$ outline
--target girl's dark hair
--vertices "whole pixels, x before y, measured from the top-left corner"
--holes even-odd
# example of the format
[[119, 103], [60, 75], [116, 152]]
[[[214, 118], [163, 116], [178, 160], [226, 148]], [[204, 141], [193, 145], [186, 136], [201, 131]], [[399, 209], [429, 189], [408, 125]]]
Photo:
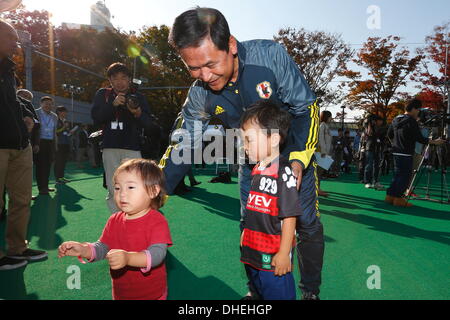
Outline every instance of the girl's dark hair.
[[115, 181], [118, 174], [122, 172], [135, 172], [140, 175], [148, 192], [154, 190], [155, 186], [159, 186], [160, 190], [159, 194], [152, 200], [151, 204], [151, 208], [155, 210], [159, 209], [163, 206], [166, 199], [166, 192], [164, 188], [165, 184], [165, 180], [163, 172], [155, 162], [151, 160], [141, 159], [125, 160], [114, 173], [113, 181]]
[[107, 78], [110, 78], [115, 75], [119, 73], [122, 73], [126, 75], [131, 78], [131, 73], [127, 66], [125, 64], [118, 62], [112, 64], [108, 67], [106, 72]]
[[215, 46], [220, 50], [228, 52], [229, 50], [229, 39], [231, 35], [227, 21], [221, 12], [215, 9], [197, 7], [197, 8], [184, 12], [176, 18], [171, 30], [169, 37], [169, 42], [174, 48], [178, 50], [190, 47], [199, 47], [201, 43], [205, 38], [210, 37]]
[[241, 128], [250, 121], [253, 121], [259, 125], [263, 129], [267, 129], [269, 137], [273, 133], [272, 131], [279, 133], [281, 138], [280, 144], [283, 144], [286, 140], [291, 123], [292, 117], [287, 111], [283, 110], [278, 106], [269, 100], [260, 100], [253, 104], [245, 111], [241, 117], [240, 126]]
[[333, 117], [332, 116], [332, 113], [330, 111], [326, 110], [325, 110], [321, 112], [320, 117], [320, 122], [327, 122], [329, 118]]

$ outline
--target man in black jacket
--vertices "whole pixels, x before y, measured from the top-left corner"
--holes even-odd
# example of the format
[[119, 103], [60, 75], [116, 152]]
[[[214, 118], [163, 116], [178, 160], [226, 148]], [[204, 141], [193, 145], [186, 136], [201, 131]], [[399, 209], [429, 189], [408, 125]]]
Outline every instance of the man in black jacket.
[[387, 195], [385, 201], [395, 206], [410, 207], [413, 205], [405, 200], [404, 195], [410, 181], [412, 172], [414, 150], [416, 142], [426, 145], [427, 144], [441, 145], [446, 141], [441, 139], [432, 140], [423, 136], [420, 131], [417, 121], [422, 103], [419, 99], [414, 99], [407, 105], [405, 114], [399, 116], [394, 119], [388, 131], [388, 136], [392, 143], [392, 147], [394, 159], [394, 176], [390, 187], [387, 191]]
[[[123, 160], [128, 159], [141, 158], [141, 135], [144, 130], [149, 130], [153, 125], [150, 115], [150, 109], [144, 96], [130, 87], [131, 74], [127, 67], [121, 63], [114, 63], [107, 69], [107, 76], [112, 87], [100, 89], [96, 94], [91, 112], [94, 124], [101, 127], [103, 131], [103, 162], [108, 190], [107, 204], [112, 214], [118, 211], [114, 199], [114, 186], [112, 182], [113, 176], [115, 171], [120, 165]], [[130, 94], [134, 95], [130, 100]]]
[[[14, 28], [9, 24], [0, 19], [0, 194], [2, 194], [5, 186], [9, 197], [6, 235], [7, 255], [0, 251], [0, 270], [12, 270], [26, 265], [28, 260], [37, 260], [47, 257], [46, 252], [28, 249], [26, 240], [29, 218], [32, 187], [32, 149], [30, 145], [30, 133], [36, 120], [33, 115], [18, 99], [16, 93], [15, 64], [11, 59], [17, 47], [18, 35]], [[3, 200], [0, 196], [0, 208], [3, 207]]]

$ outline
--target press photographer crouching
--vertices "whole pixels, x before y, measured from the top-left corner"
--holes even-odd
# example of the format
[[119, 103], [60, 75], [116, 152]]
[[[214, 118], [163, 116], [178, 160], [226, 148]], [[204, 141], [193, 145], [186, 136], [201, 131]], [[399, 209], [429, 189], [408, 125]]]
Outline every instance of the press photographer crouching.
[[131, 86], [131, 74], [128, 68], [123, 63], [114, 63], [107, 70], [107, 76], [112, 87], [100, 89], [96, 94], [91, 112], [92, 117], [95, 125], [100, 127], [103, 131], [102, 138], [103, 156], [103, 163], [108, 191], [107, 204], [112, 214], [118, 211], [114, 202], [114, 187], [112, 183], [113, 174], [120, 165], [124, 159], [130, 159], [141, 158], [141, 139], [143, 131], [154, 126], [150, 113], [150, 108], [145, 97], [141, 93], [137, 92], [137, 88]]
[[387, 191], [385, 202], [402, 207], [410, 207], [413, 205], [405, 200], [404, 194], [411, 179], [413, 163], [413, 157], [416, 143], [440, 145], [444, 144], [445, 140], [440, 139], [432, 140], [423, 136], [417, 122], [422, 104], [421, 100], [413, 99], [406, 107], [405, 114], [396, 117], [389, 128], [388, 132], [388, 136], [392, 143], [392, 147], [394, 160], [394, 176], [389, 189]]

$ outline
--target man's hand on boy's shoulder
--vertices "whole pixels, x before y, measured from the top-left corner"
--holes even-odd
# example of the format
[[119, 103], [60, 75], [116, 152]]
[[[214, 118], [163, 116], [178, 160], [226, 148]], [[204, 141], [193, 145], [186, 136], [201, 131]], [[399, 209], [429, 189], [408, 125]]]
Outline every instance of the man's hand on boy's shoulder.
[[302, 180], [303, 168], [299, 161], [292, 161], [291, 163], [291, 167], [294, 175], [297, 179], [297, 190], [300, 190], [300, 188]]

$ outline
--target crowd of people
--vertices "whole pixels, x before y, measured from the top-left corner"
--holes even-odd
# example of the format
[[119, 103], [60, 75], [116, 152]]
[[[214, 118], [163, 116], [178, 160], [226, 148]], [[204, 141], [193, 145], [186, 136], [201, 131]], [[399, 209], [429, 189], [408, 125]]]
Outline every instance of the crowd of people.
[[[296, 249], [300, 276], [299, 286], [304, 300], [319, 300], [324, 250], [323, 228], [318, 210], [318, 194], [327, 196], [326, 192], [318, 190], [317, 169], [321, 177], [338, 177], [343, 173], [349, 173], [353, 159], [359, 159], [361, 181], [369, 188], [379, 188], [380, 155], [384, 154], [384, 143], [386, 134], [394, 143], [395, 180], [388, 192], [395, 204], [405, 186], [405, 162], [409, 167], [410, 145], [403, 140], [407, 130], [416, 130], [410, 119], [407, 126], [398, 125], [388, 131], [384, 130], [381, 118], [371, 117], [365, 124], [357, 143], [351, 139], [349, 131], [338, 130], [338, 136], [332, 137], [329, 125], [332, 120], [331, 112], [323, 111], [320, 116], [316, 98], [297, 66], [281, 45], [269, 40], [239, 41], [231, 35], [227, 21], [218, 10], [207, 8], [197, 8], [185, 12], [176, 18], [168, 39], [186, 65], [194, 82], [174, 128], [184, 128], [194, 136], [195, 121], [200, 121], [204, 129], [212, 117], [217, 117], [229, 128], [241, 129], [246, 154], [256, 165], [244, 164], [239, 167], [241, 218], [241, 257], [248, 279], [246, 300], [275, 299], [296, 300], [293, 272], [292, 250]], [[159, 211], [168, 194], [173, 194], [177, 186], [192, 169], [192, 163], [175, 163], [171, 156], [176, 144], [170, 145], [158, 164], [144, 159], [143, 138], [159, 136], [161, 130], [151, 112], [151, 107], [145, 97], [131, 86], [131, 73], [124, 63], [114, 63], [108, 67], [106, 74], [111, 86], [98, 90], [94, 98], [91, 114], [95, 126], [101, 129], [102, 159], [107, 190], [106, 207], [111, 214], [99, 240], [93, 244], [66, 240], [58, 249], [58, 257], [73, 256], [93, 262], [106, 259], [110, 266], [114, 299], [166, 299], [168, 291], [164, 259], [172, 241], [167, 221]], [[6, 191], [8, 195], [6, 254], [0, 251], [0, 270], [10, 270], [23, 267], [28, 261], [46, 259], [47, 252], [28, 248], [27, 231], [30, 214], [33, 162], [40, 196], [47, 196], [56, 189], [49, 187], [49, 177], [53, 161], [56, 184], [64, 184], [69, 182], [64, 176], [66, 163], [70, 156], [73, 137], [77, 136], [77, 159], [79, 164], [83, 161], [82, 154], [91, 149], [91, 160], [95, 158], [89, 144], [87, 127], [74, 127], [66, 120], [67, 110], [62, 106], [54, 108], [54, 99], [48, 95], [40, 99], [40, 107], [36, 111], [31, 103], [30, 92], [17, 90], [12, 57], [17, 45], [17, 33], [10, 24], [0, 20], [0, 77], [1, 81], [0, 136], [0, 192]], [[317, 167], [315, 156], [317, 150], [323, 157], [332, 155], [335, 164], [328, 171]], [[408, 105], [406, 117], [415, 117], [415, 104], [412, 112]], [[416, 136], [418, 142], [428, 142]], [[190, 184], [197, 184], [194, 177]]]
[[[428, 153], [424, 154], [424, 145], [440, 146], [446, 142], [442, 139], [428, 139], [428, 130], [421, 122], [420, 114], [422, 107], [422, 102], [417, 99], [412, 99], [405, 108], [405, 113], [395, 118], [389, 126], [384, 119], [376, 114], [368, 114], [362, 124], [356, 131], [353, 143], [348, 128], [343, 135], [343, 128], [338, 128], [336, 137], [332, 136], [329, 125], [332, 120], [332, 115], [330, 111], [321, 111], [321, 124], [319, 130], [319, 151], [322, 157], [331, 156], [334, 160], [333, 165], [329, 170], [319, 169], [319, 175], [321, 179], [328, 178], [338, 178], [341, 173], [350, 173], [350, 165], [352, 161], [358, 169], [359, 181], [368, 189], [373, 189], [381, 191], [386, 189], [380, 182], [380, 176], [389, 174], [392, 168], [394, 175], [392, 183], [387, 190], [386, 202], [401, 207], [412, 207], [411, 203], [405, 199], [410, 196], [417, 196], [409, 188], [414, 172], [418, 170], [421, 160], [425, 157], [428, 161], [427, 163], [437, 168], [438, 148], [431, 148]], [[319, 189], [319, 195], [328, 196], [327, 192]], [[435, 138], [437, 138], [436, 130], [433, 129]]]

